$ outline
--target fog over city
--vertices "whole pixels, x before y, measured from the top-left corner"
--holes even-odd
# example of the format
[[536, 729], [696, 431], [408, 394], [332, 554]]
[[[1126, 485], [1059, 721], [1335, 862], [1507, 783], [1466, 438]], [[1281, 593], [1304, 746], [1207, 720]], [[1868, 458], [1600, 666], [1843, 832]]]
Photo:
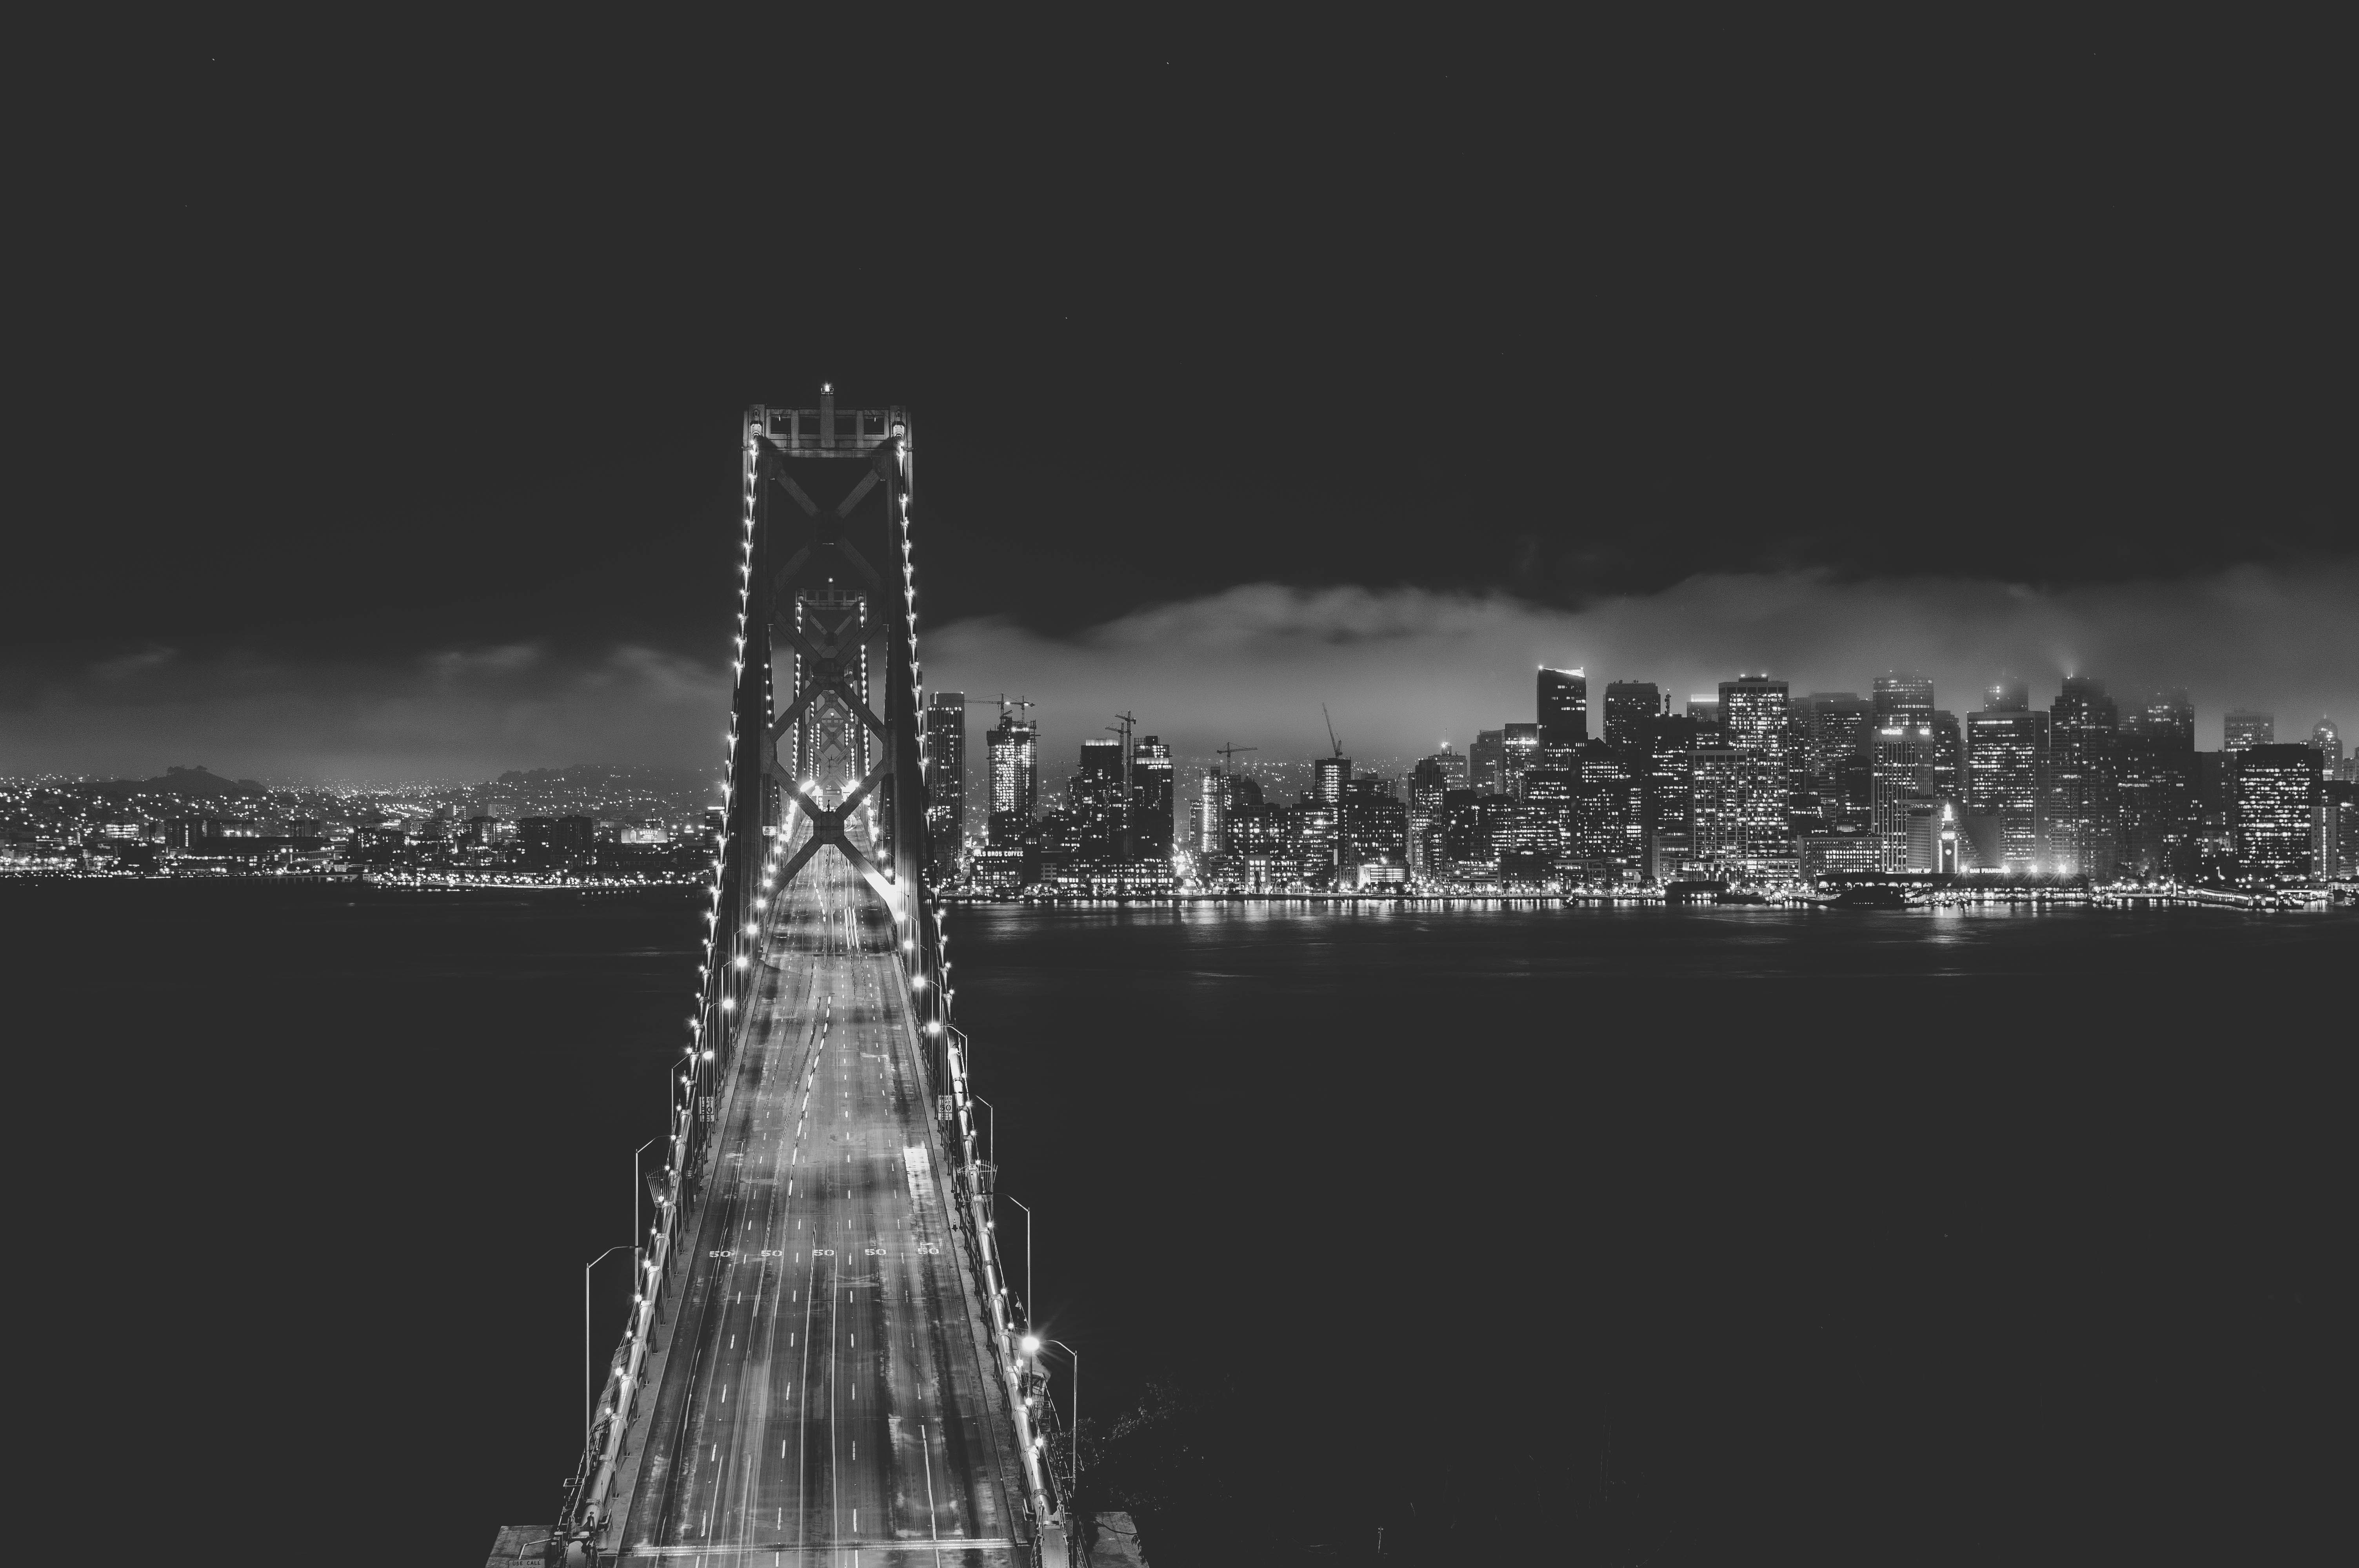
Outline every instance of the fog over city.
[[[2305, 734], [2321, 715], [2359, 723], [2359, 662], [2350, 656], [2359, 559], [2292, 566], [2250, 565], [2201, 576], [2046, 589], [1969, 579], [1844, 579], [1825, 572], [1700, 574], [1661, 592], [1604, 595], [1580, 608], [1546, 607], [1502, 593], [1254, 584], [1136, 611], [1068, 635], [1049, 634], [1004, 617], [972, 617], [920, 633], [929, 688], [1032, 699], [1051, 778], [1121, 709], [1187, 756], [1229, 742], [1259, 745], [1263, 762], [1323, 752], [1322, 701], [1355, 755], [1407, 757], [1530, 713], [1533, 665], [1581, 665], [1595, 683], [1647, 679], [1680, 699], [1745, 671], [1787, 678], [1793, 692], [1862, 690], [1888, 668], [1930, 674], [1941, 706], [1963, 714], [2002, 672], [2025, 679], [2043, 704], [2065, 673], [2094, 674], [2117, 693], [2183, 685], [2196, 702], [2198, 746], [2220, 746], [2222, 713], [2234, 707], [2274, 711], [2283, 735]], [[95, 659], [0, 662], [0, 772], [150, 775], [168, 763], [200, 762], [236, 776], [336, 779], [463, 778], [587, 761], [670, 766], [716, 765], [728, 668], [679, 636], [669, 644], [557, 638], [339, 656], [256, 645], [178, 648], [163, 644]]]

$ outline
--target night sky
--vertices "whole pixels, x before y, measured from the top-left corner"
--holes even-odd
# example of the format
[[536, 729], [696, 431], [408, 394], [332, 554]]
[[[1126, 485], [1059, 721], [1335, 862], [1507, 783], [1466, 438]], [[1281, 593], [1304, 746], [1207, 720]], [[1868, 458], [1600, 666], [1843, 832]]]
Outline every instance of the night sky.
[[1051, 760], [1126, 707], [1180, 746], [1318, 750], [1321, 701], [1362, 755], [1409, 752], [1528, 712], [1534, 662], [1689, 690], [1763, 667], [1807, 689], [1861, 689], [1887, 665], [1923, 665], [1956, 712], [2004, 668], [2047, 697], [2064, 671], [2193, 687], [2208, 747], [2225, 707], [2268, 707], [2289, 739], [2327, 713], [2358, 725], [2354, 114], [2332, 50], [2298, 38], [1770, 31], [1705, 38], [1466, 24], [1460, 32], [906, 26], [847, 16], [840, 30], [435, 27], [145, 33], [23, 67], [34, 129], [19, 147], [8, 614], [0, 620], [0, 770], [147, 773], [189, 762], [245, 776], [477, 776], [510, 766], [715, 761], [731, 595], [735, 418], [752, 400], [908, 404], [918, 421], [919, 580], [929, 685], [1039, 697]]

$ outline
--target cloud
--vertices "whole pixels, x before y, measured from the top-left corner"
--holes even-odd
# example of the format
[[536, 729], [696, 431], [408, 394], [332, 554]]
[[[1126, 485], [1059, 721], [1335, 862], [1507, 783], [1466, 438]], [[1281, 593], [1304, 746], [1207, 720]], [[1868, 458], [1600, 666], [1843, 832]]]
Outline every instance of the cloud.
[[344, 662], [288, 660], [250, 651], [111, 656], [79, 667], [0, 673], [0, 772], [153, 775], [168, 764], [201, 762], [232, 776], [367, 779], [482, 778], [507, 769], [595, 762], [697, 767], [719, 762], [729, 694], [728, 668], [634, 643], [569, 653], [537, 643], [430, 651], [408, 659]]
[[[2302, 736], [2322, 712], [2359, 728], [2359, 560], [2292, 569], [2242, 568], [2204, 579], [2066, 589], [1930, 579], [1847, 581], [1812, 573], [1698, 575], [1663, 592], [1601, 599], [1580, 610], [1550, 609], [1501, 595], [1251, 586], [1125, 614], [1072, 637], [1052, 637], [990, 618], [921, 629], [928, 686], [986, 699], [1004, 692], [1040, 703], [1048, 779], [1062, 778], [1080, 747], [1125, 710], [1191, 758], [1228, 741], [1261, 747], [1260, 762], [1323, 752], [1322, 701], [1356, 759], [1400, 759], [1532, 712], [1535, 665], [1585, 666], [1595, 702], [1610, 679], [1651, 679], [1680, 700], [1743, 671], [1767, 671], [1808, 690], [1864, 690], [1886, 668], [1912, 665], [1933, 676], [1940, 704], [1962, 714], [2002, 671], [2026, 677], [2043, 702], [2067, 671], [2104, 676], [2119, 693], [2161, 684], [2190, 687], [2199, 708], [2199, 743], [2216, 747], [2223, 710], [2250, 705], [2276, 711], [2283, 737]], [[0, 771], [153, 774], [170, 763], [203, 762], [233, 777], [484, 778], [508, 768], [598, 762], [695, 767], [719, 764], [729, 668], [634, 642], [583, 648], [522, 641], [432, 649], [405, 657], [336, 661], [155, 647], [40, 667], [0, 661]], [[988, 706], [970, 724], [977, 772]]]
[[2275, 710], [2288, 739], [2330, 712], [2351, 729], [2359, 708], [2359, 561], [2299, 569], [2241, 568], [2203, 579], [2046, 590], [2021, 585], [1929, 579], [1843, 581], [1820, 573], [1697, 575], [1660, 593], [1604, 598], [1579, 610], [1552, 610], [1505, 596], [1256, 585], [1126, 615], [1071, 638], [1049, 638], [999, 620], [968, 620], [925, 634], [928, 684], [984, 697], [1004, 692], [1037, 700], [1051, 771], [1068, 767], [1080, 741], [1125, 709], [1186, 752], [1201, 755], [1228, 738], [1288, 758], [1325, 749], [1320, 703], [1327, 703], [1348, 749], [1364, 757], [1417, 755], [1446, 737], [1462, 749], [1474, 730], [1532, 717], [1536, 665], [1586, 667], [1594, 704], [1611, 679], [1652, 680], [1680, 700], [1744, 671], [1786, 677], [1796, 690], [1864, 690], [1887, 668], [1916, 667], [1934, 676], [1940, 703], [1962, 714], [2000, 673], [2022, 676], [2043, 703], [2068, 672], [2100, 676], [2118, 693], [2160, 685], [2189, 687], [2198, 705], [2200, 744], [2217, 746], [2222, 711], [2248, 705]]

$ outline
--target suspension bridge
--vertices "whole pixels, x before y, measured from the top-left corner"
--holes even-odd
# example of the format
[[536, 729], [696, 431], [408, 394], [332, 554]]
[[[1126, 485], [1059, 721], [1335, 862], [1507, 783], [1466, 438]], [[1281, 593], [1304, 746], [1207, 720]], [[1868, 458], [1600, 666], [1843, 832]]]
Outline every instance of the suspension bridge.
[[753, 406], [743, 419], [741, 536], [723, 820], [713, 839], [696, 1011], [688, 1019], [652, 1221], [634, 1244], [635, 1301], [589, 1411], [582, 1454], [541, 1552], [551, 1565], [949, 1564], [1064, 1568], [1071, 1484], [1039, 1359], [995, 1248], [989, 1164], [978, 1156], [964, 1035], [952, 1025], [951, 968], [925, 842], [928, 777], [911, 507], [915, 450], [907, 410], [840, 408], [827, 387], [814, 407]]

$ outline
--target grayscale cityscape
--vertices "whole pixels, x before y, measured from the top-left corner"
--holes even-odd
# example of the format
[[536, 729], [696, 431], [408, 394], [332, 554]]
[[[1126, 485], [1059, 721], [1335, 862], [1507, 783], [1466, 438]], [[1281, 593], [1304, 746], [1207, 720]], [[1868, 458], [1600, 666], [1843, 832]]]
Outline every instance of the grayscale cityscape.
[[1818, 1568], [2347, 1561], [2359, 1098], [2359, 159], [2347, 39], [2303, 21], [2124, 16], [1286, 10], [523, 12], [46, 14], [15, 33], [10, 461], [0, 472], [0, 1028], [21, 1082], [16, 1558], [522, 1568]]

